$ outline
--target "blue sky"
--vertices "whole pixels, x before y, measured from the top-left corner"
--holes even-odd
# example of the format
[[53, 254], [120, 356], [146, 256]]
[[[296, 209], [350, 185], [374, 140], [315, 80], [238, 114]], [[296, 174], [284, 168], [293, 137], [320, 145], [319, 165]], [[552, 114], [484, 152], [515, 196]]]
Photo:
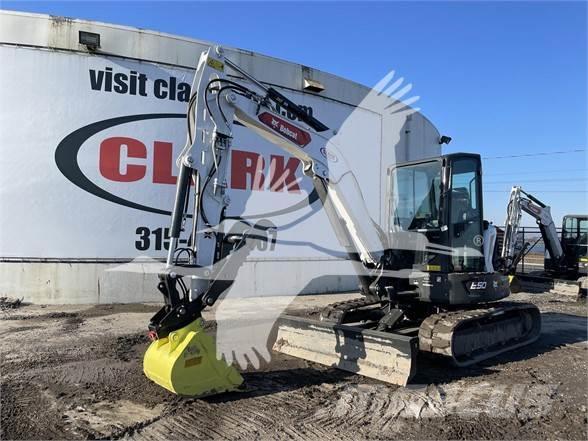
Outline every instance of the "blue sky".
[[[486, 218], [502, 224], [508, 192], [512, 184], [520, 184], [550, 205], [557, 224], [566, 212], [588, 212], [587, 101], [587, 6], [585, 2], [398, 2], [359, 3], [309, 2], [210, 3], [203, 2], [23, 2], [1, 1], [2, 8], [82, 18], [140, 27], [212, 41], [243, 48], [305, 64], [372, 86], [392, 68], [414, 84], [413, 92], [421, 97], [419, 104], [424, 114], [445, 134], [454, 138], [446, 152], [461, 151], [479, 152], [484, 158]], [[567, 153], [536, 155], [540, 153], [563, 151]], [[533, 225], [528, 217], [523, 224]], [[531, 156], [504, 158], [519, 155]]]

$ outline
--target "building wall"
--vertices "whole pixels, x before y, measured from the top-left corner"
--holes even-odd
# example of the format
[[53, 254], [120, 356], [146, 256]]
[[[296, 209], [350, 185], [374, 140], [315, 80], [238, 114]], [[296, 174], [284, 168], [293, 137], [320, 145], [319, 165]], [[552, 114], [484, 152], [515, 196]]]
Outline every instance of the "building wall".
[[[3, 160], [0, 165], [0, 293], [43, 303], [74, 303], [159, 301], [155, 287], [158, 259], [165, 257], [168, 214], [174, 199], [175, 158], [185, 143], [185, 111], [195, 63], [200, 52], [208, 47], [208, 43], [124, 27], [37, 15], [0, 12], [0, 58], [3, 64], [0, 81], [0, 147]], [[244, 295], [328, 292], [354, 289], [357, 284], [320, 206], [306, 203], [313, 190], [296, 161], [246, 129], [236, 127], [231, 163], [229, 216], [269, 219], [279, 227], [276, 249], [253, 252], [235, 284]], [[312, 108], [313, 114], [335, 130], [351, 118], [362, 130], [362, 146], [346, 146], [344, 153], [361, 187], [371, 218], [385, 226], [386, 169], [392, 162], [438, 155], [438, 130], [418, 112], [399, 126], [389, 123], [390, 116], [361, 108], [369, 88], [307, 67], [237, 49], [228, 49], [229, 57], [263, 81], [276, 86], [294, 101]], [[272, 186], [272, 171], [295, 166], [299, 183], [289, 189]], [[77, 43], [79, 29], [101, 34], [101, 53], [91, 53]], [[320, 81], [326, 89], [318, 95], [302, 90], [304, 77]], [[264, 175], [263, 186], [254, 185], [251, 173]]]

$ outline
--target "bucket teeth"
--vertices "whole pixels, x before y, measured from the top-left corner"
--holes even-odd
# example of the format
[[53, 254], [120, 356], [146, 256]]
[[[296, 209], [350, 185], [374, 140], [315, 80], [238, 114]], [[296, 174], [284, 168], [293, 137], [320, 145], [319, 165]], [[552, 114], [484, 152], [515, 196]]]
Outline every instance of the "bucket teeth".
[[166, 337], [153, 341], [145, 353], [143, 366], [145, 375], [154, 382], [176, 394], [190, 396], [205, 396], [235, 390], [244, 380], [236, 369], [222, 360], [217, 360], [214, 339], [204, 331], [202, 321], [200, 317], [188, 325], [173, 332]]

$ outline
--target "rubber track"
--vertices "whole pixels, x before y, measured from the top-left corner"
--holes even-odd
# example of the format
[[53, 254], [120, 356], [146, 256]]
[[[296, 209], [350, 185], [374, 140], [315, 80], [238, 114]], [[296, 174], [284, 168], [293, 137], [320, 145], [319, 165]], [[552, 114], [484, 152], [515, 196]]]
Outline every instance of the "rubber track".
[[458, 362], [453, 355], [452, 344], [455, 329], [463, 322], [477, 319], [481, 320], [493, 313], [501, 309], [507, 310], [510, 309], [516, 310], [528, 307], [536, 308], [531, 304], [512, 302], [500, 302], [492, 305], [492, 307], [481, 309], [464, 310], [447, 312], [431, 315], [424, 320], [419, 329], [419, 350], [450, 357], [454, 363], [460, 366], [467, 366], [494, 356], [498, 354], [533, 342], [538, 336], [523, 344], [519, 344], [497, 351], [492, 351], [483, 356], [479, 356], [472, 360], [464, 362]]
[[381, 303], [378, 301], [370, 300], [364, 297], [355, 299], [334, 303], [327, 306], [322, 309], [320, 315], [320, 320], [326, 322], [337, 324], [341, 324], [345, 314], [354, 311], [363, 307], [375, 305]]

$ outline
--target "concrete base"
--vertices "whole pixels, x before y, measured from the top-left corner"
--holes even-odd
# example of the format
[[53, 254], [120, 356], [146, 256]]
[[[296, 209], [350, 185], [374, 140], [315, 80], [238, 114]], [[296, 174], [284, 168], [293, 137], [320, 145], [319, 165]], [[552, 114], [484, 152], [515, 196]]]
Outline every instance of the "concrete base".
[[[14, 262], [0, 262], [0, 295], [21, 298], [26, 302], [45, 304], [78, 304], [162, 302], [162, 297], [156, 287], [158, 271], [163, 267], [162, 263], [155, 261], [121, 263], [73, 262]], [[246, 297], [253, 296], [333, 293], [357, 290], [358, 281], [348, 260], [322, 259], [305, 260], [290, 259], [286, 260], [257, 260], [247, 261], [240, 270], [232, 290]]]

